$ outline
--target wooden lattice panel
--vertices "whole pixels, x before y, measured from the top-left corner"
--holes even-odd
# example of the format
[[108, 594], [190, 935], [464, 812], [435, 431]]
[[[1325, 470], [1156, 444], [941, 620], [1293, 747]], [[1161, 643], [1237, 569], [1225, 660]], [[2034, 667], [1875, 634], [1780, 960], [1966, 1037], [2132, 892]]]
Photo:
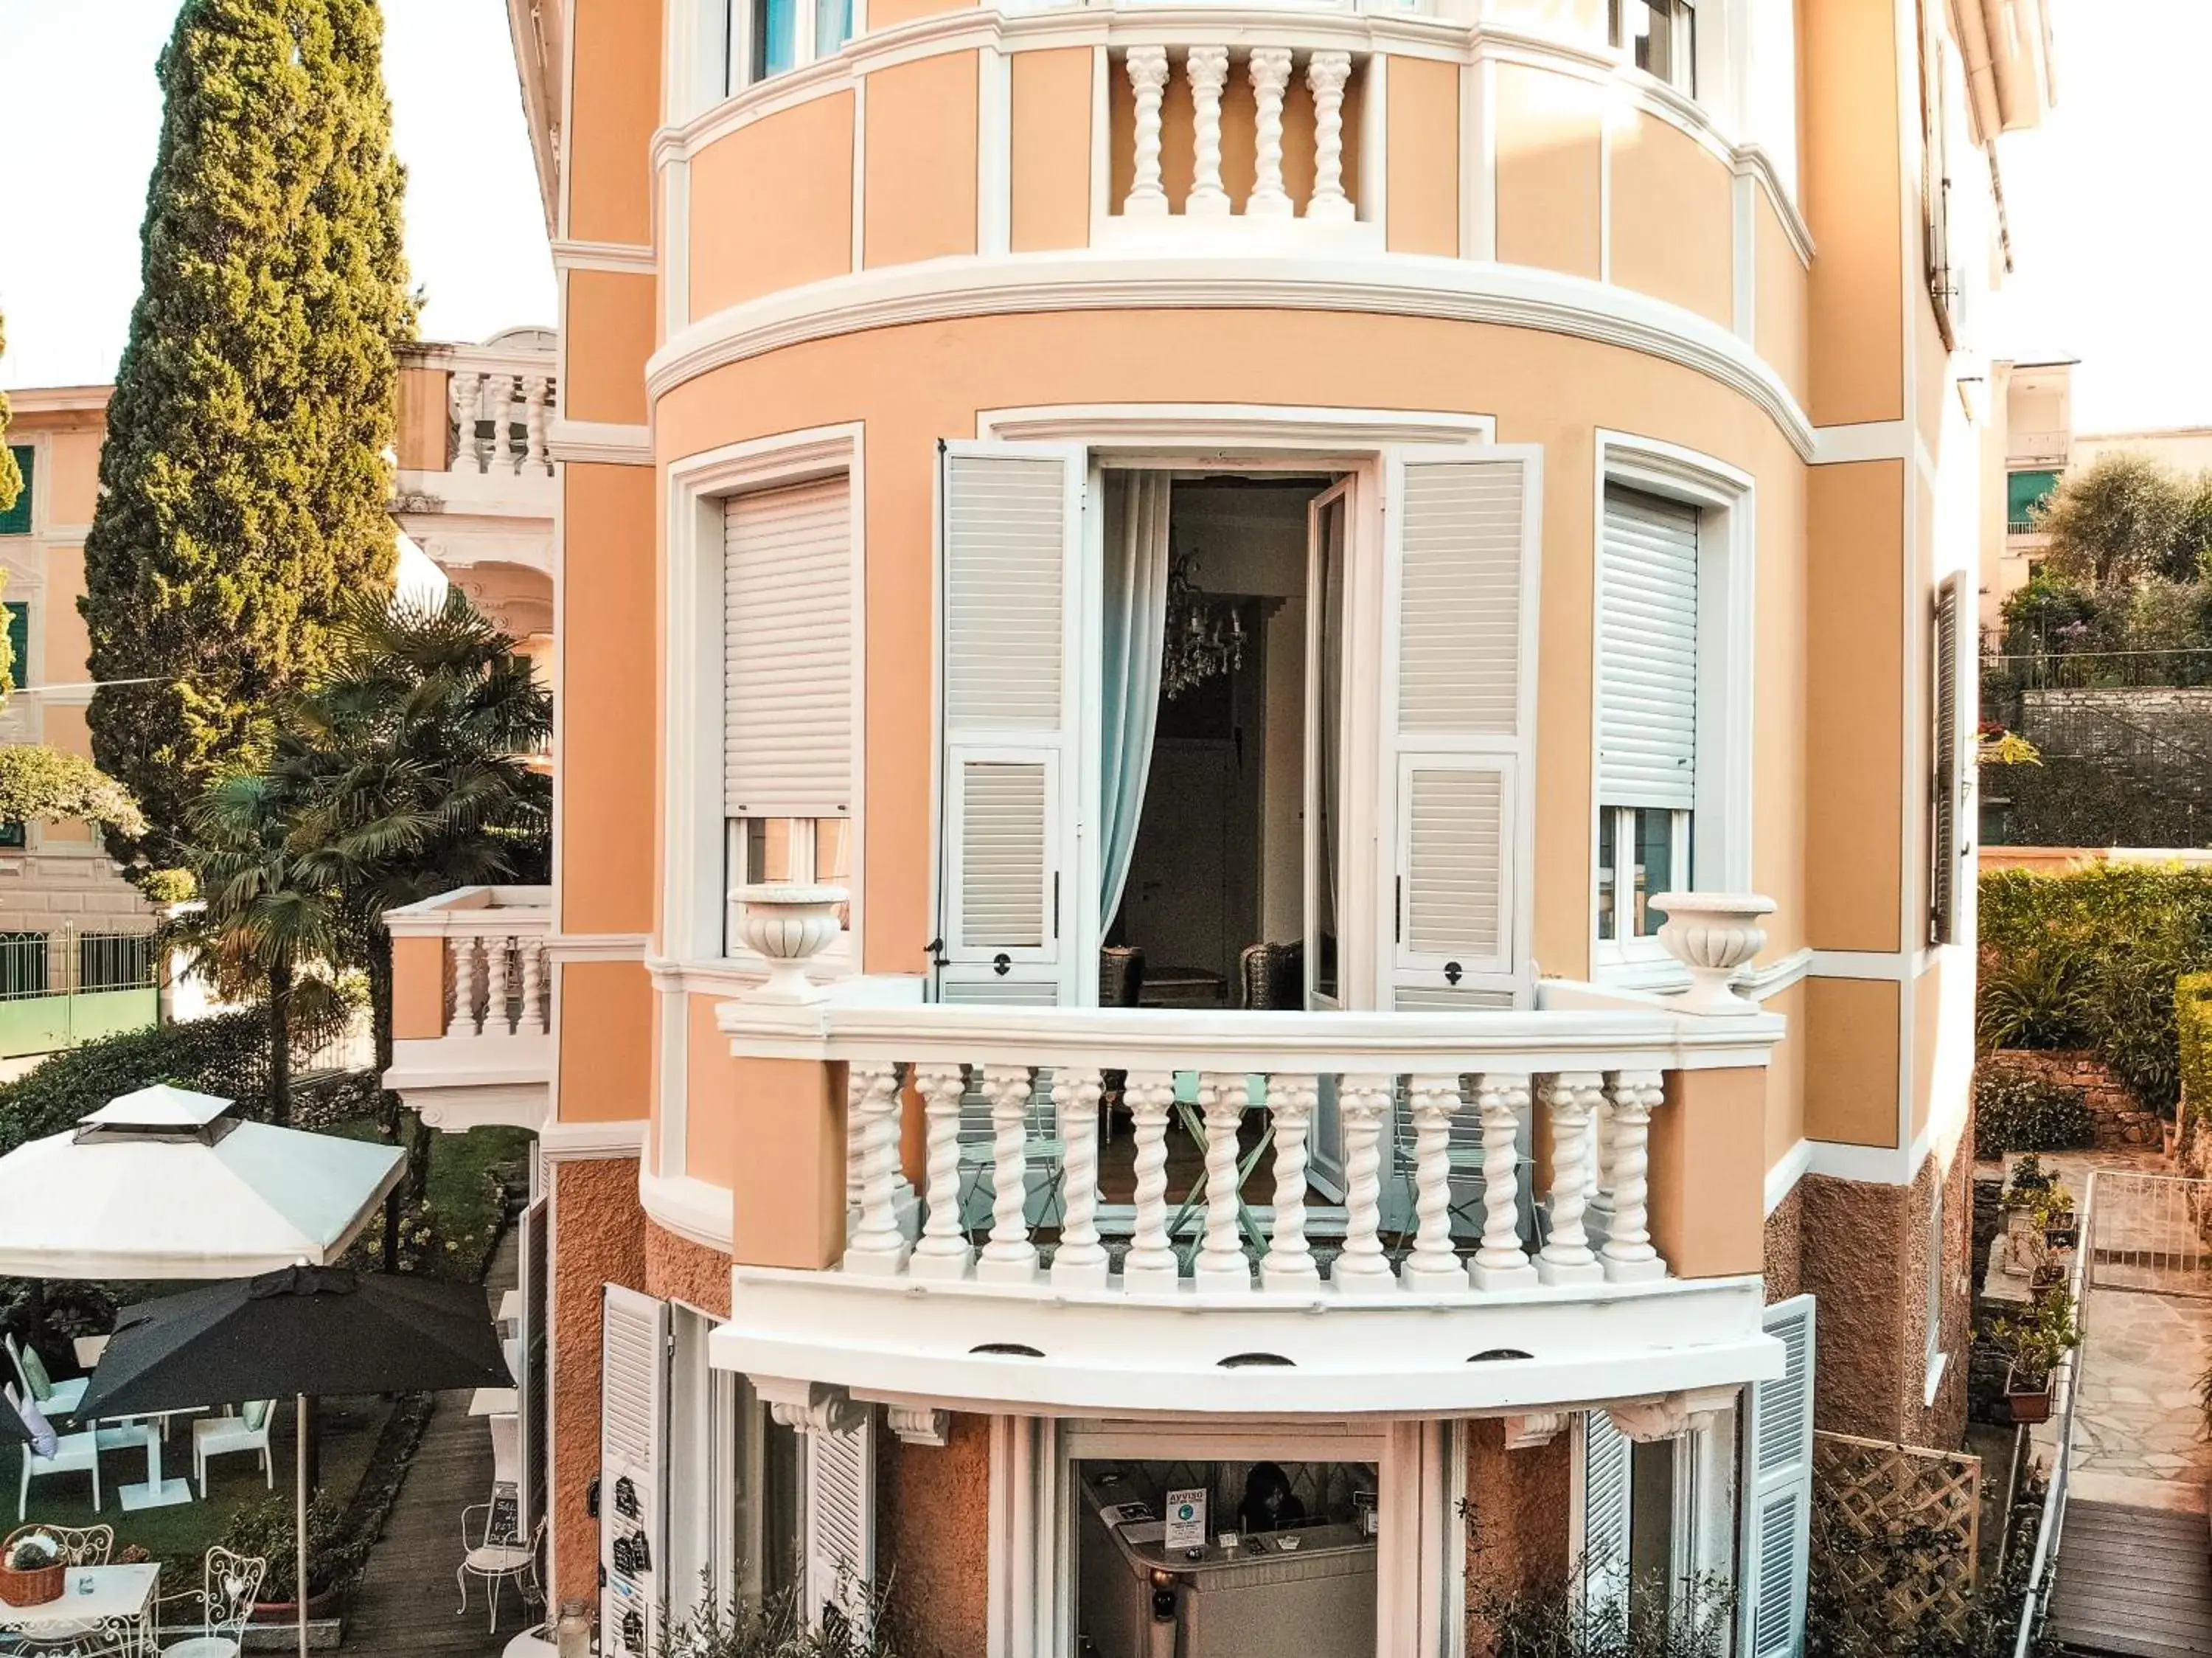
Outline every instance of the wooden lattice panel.
[[1818, 1514], [1814, 1545], [1823, 1556], [1818, 1569], [1836, 1573], [1848, 1594], [1887, 1601], [1900, 1626], [1914, 1626], [1929, 1617], [1960, 1634], [1977, 1588], [1981, 1459], [1822, 1431], [1814, 1435], [1814, 1467]]

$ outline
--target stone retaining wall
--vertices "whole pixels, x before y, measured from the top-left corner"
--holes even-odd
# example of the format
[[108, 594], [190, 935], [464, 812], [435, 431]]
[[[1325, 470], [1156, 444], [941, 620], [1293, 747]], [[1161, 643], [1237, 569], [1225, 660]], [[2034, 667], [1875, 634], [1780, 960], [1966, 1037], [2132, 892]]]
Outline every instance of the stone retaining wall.
[[1988, 1056], [1986, 1062], [2047, 1082], [2073, 1087], [2081, 1092], [2094, 1125], [2094, 1145], [2099, 1149], [2159, 1147], [2162, 1144], [2162, 1119], [2143, 1106], [2130, 1088], [2091, 1051], [2000, 1050]]

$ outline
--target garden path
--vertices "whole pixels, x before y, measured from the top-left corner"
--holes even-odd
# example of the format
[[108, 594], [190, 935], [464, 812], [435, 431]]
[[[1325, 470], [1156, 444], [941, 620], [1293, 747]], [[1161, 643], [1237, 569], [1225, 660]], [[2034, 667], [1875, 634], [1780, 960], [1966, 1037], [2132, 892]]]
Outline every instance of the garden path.
[[[468, 1415], [469, 1393], [441, 1393], [378, 1544], [370, 1557], [349, 1610], [344, 1644], [348, 1650], [410, 1658], [497, 1658], [508, 1641], [527, 1624], [512, 1584], [504, 1589], [499, 1633], [489, 1633], [481, 1583], [471, 1583], [468, 1612], [459, 1614], [455, 1573], [463, 1555], [460, 1520], [464, 1507], [487, 1500], [492, 1484], [492, 1457], [488, 1424]], [[518, 1284], [518, 1228], [509, 1228], [495, 1253], [484, 1282], [489, 1301], [495, 1308], [500, 1293]]]

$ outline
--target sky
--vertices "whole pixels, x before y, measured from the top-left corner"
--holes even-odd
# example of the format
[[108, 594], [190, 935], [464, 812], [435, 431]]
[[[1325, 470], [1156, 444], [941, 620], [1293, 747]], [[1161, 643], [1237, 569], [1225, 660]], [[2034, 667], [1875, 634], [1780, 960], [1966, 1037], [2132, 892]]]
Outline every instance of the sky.
[[[2197, 210], [2192, 192], [2207, 160], [2202, 65], [2212, 60], [2212, 0], [2053, 0], [2058, 104], [2040, 130], [2006, 135], [1999, 147], [2016, 268], [1984, 321], [1987, 348], [2021, 360], [2075, 356], [2075, 415], [2077, 431], [2212, 423], [2212, 219]], [[174, 15], [177, 0], [0, 0], [0, 154], [9, 155], [9, 211], [0, 234], [0, 307], [9, 336], [0, 387], [89, 382], [112, 378], [137, 288], [138, 229], [161, 113], [152, 68]], [[551, 271], [501, 0], [387, 0], [386, 76], [394, 107], [396, 148], [409, 169], [406, 240], [414, 279], [428, 291], [421, 329], [425, 338], [478, 340], [506, 326], [555, 320]]]
[[[0, 0], [0, 155], [8, 155], [8, 213], [0, 226], [0, 316], [6, 318], [7, 354], [0, 359], [0, 388], [112, 381], [138, 287], [140, 223], [159, 133], [161, 101], [154, 68], [178, 11], [178, 0]], [[405, 241], [413, 283], [426, 291], [419, 332], [425, 339], [478, 341], [507, 326], [556, 322], [553, 280], [538, 186], [501, 0], [386, 0], [385, 73], [393, 107], [395, 149], [407, 168]]]

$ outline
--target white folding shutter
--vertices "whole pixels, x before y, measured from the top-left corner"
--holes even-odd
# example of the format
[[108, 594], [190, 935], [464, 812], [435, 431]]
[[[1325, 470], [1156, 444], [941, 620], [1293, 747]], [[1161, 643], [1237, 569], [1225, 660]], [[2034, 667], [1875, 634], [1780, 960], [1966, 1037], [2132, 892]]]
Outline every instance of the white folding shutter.
[[1631, 490], [1607, 487], [1599, 573], [1598, 692], [1599, 793], [1603, 804], [1691, 809], [1695, 806], [1698, 612], [1698, 513], [1692, 508]]
[[1745, 1470], [1737, 1600], [1741, 1626], [1738, 1650], [1747, 1658], [1796, 1658], [1803, 1652], [1811, 1507], [1814, 1402], [1814, 1298], [1808, 1294], [1766, 1308], [1764, 1328], [1782, 1342], [1787, 1356], [1782, 1377], [1751, 1386], [1743, 1447]]
[[1071, 1005], [1075, 1000], [1076, 831], [1077, 623], [1085, 454], [1079, 448], [1024, 444], [948, 444], [941, 478], [940, 703], [942, 726], [939, 997], [944, 1000]]
[[1594, 1408], [1583, 1413], [1580, 1447], [1582, 1466], [1582, 1555], [1580, 1564], [1584, 1605], [1593, 1614], [1607, 1614], [1620, 1608], [1628, 1594], [1631, 1557], [1631, 1487], [1632, 1466], [1632, 1443], [1617, 1429], [1607, 1410]]
[[667, 1540], [665, 1520], [669, 1371], [669, 1310], [666, 1303], [613, 1284], [604, 1289], [599, 1525], [602, 1577], [600, 1651], [645, 1658], [659, 1652], [665, 1590], [658, 1573]]
[[854, 777], [853, 595], [850, 488], [842, 476], [728, 498], [725, 504], [724, 581], [724, 777], [726, 814], [732, 818], [824, 818], [849, 814]]
[[1937, 594], [1933, 634], [1935, 721], [1931, 781], [1929, 940], [1937, 945], [1956, 942], [1959, 917], [1959, 865], [1962, 850], [1960, 820], [1966, 794], [1961, 751], [1961, 692], [1965, 677], [1960, 671], [1960, 580], [1955, 576], [1946, 580]]
[[1526, 985], [1520, 887], [1528, 819], [1522, 789], [1532, 753], [1539, 472], [1534, 451], [1489, 448], [1393, 458], [1386, 509], [1384, 788], [1395, 803], [1395, 866], [1386, 904], [1395, 940], [1385, 1006], [1493, 1005]]
[[866, 1406], [857, 1425], [840, 1430], [815, 1429], [807, 1434], [805, 1483], [806, 1605], [810, 1623], [818, 1628], [830, 1609], [856, 1621], [864, 1614], [874, 1574], [874, 1408]]

